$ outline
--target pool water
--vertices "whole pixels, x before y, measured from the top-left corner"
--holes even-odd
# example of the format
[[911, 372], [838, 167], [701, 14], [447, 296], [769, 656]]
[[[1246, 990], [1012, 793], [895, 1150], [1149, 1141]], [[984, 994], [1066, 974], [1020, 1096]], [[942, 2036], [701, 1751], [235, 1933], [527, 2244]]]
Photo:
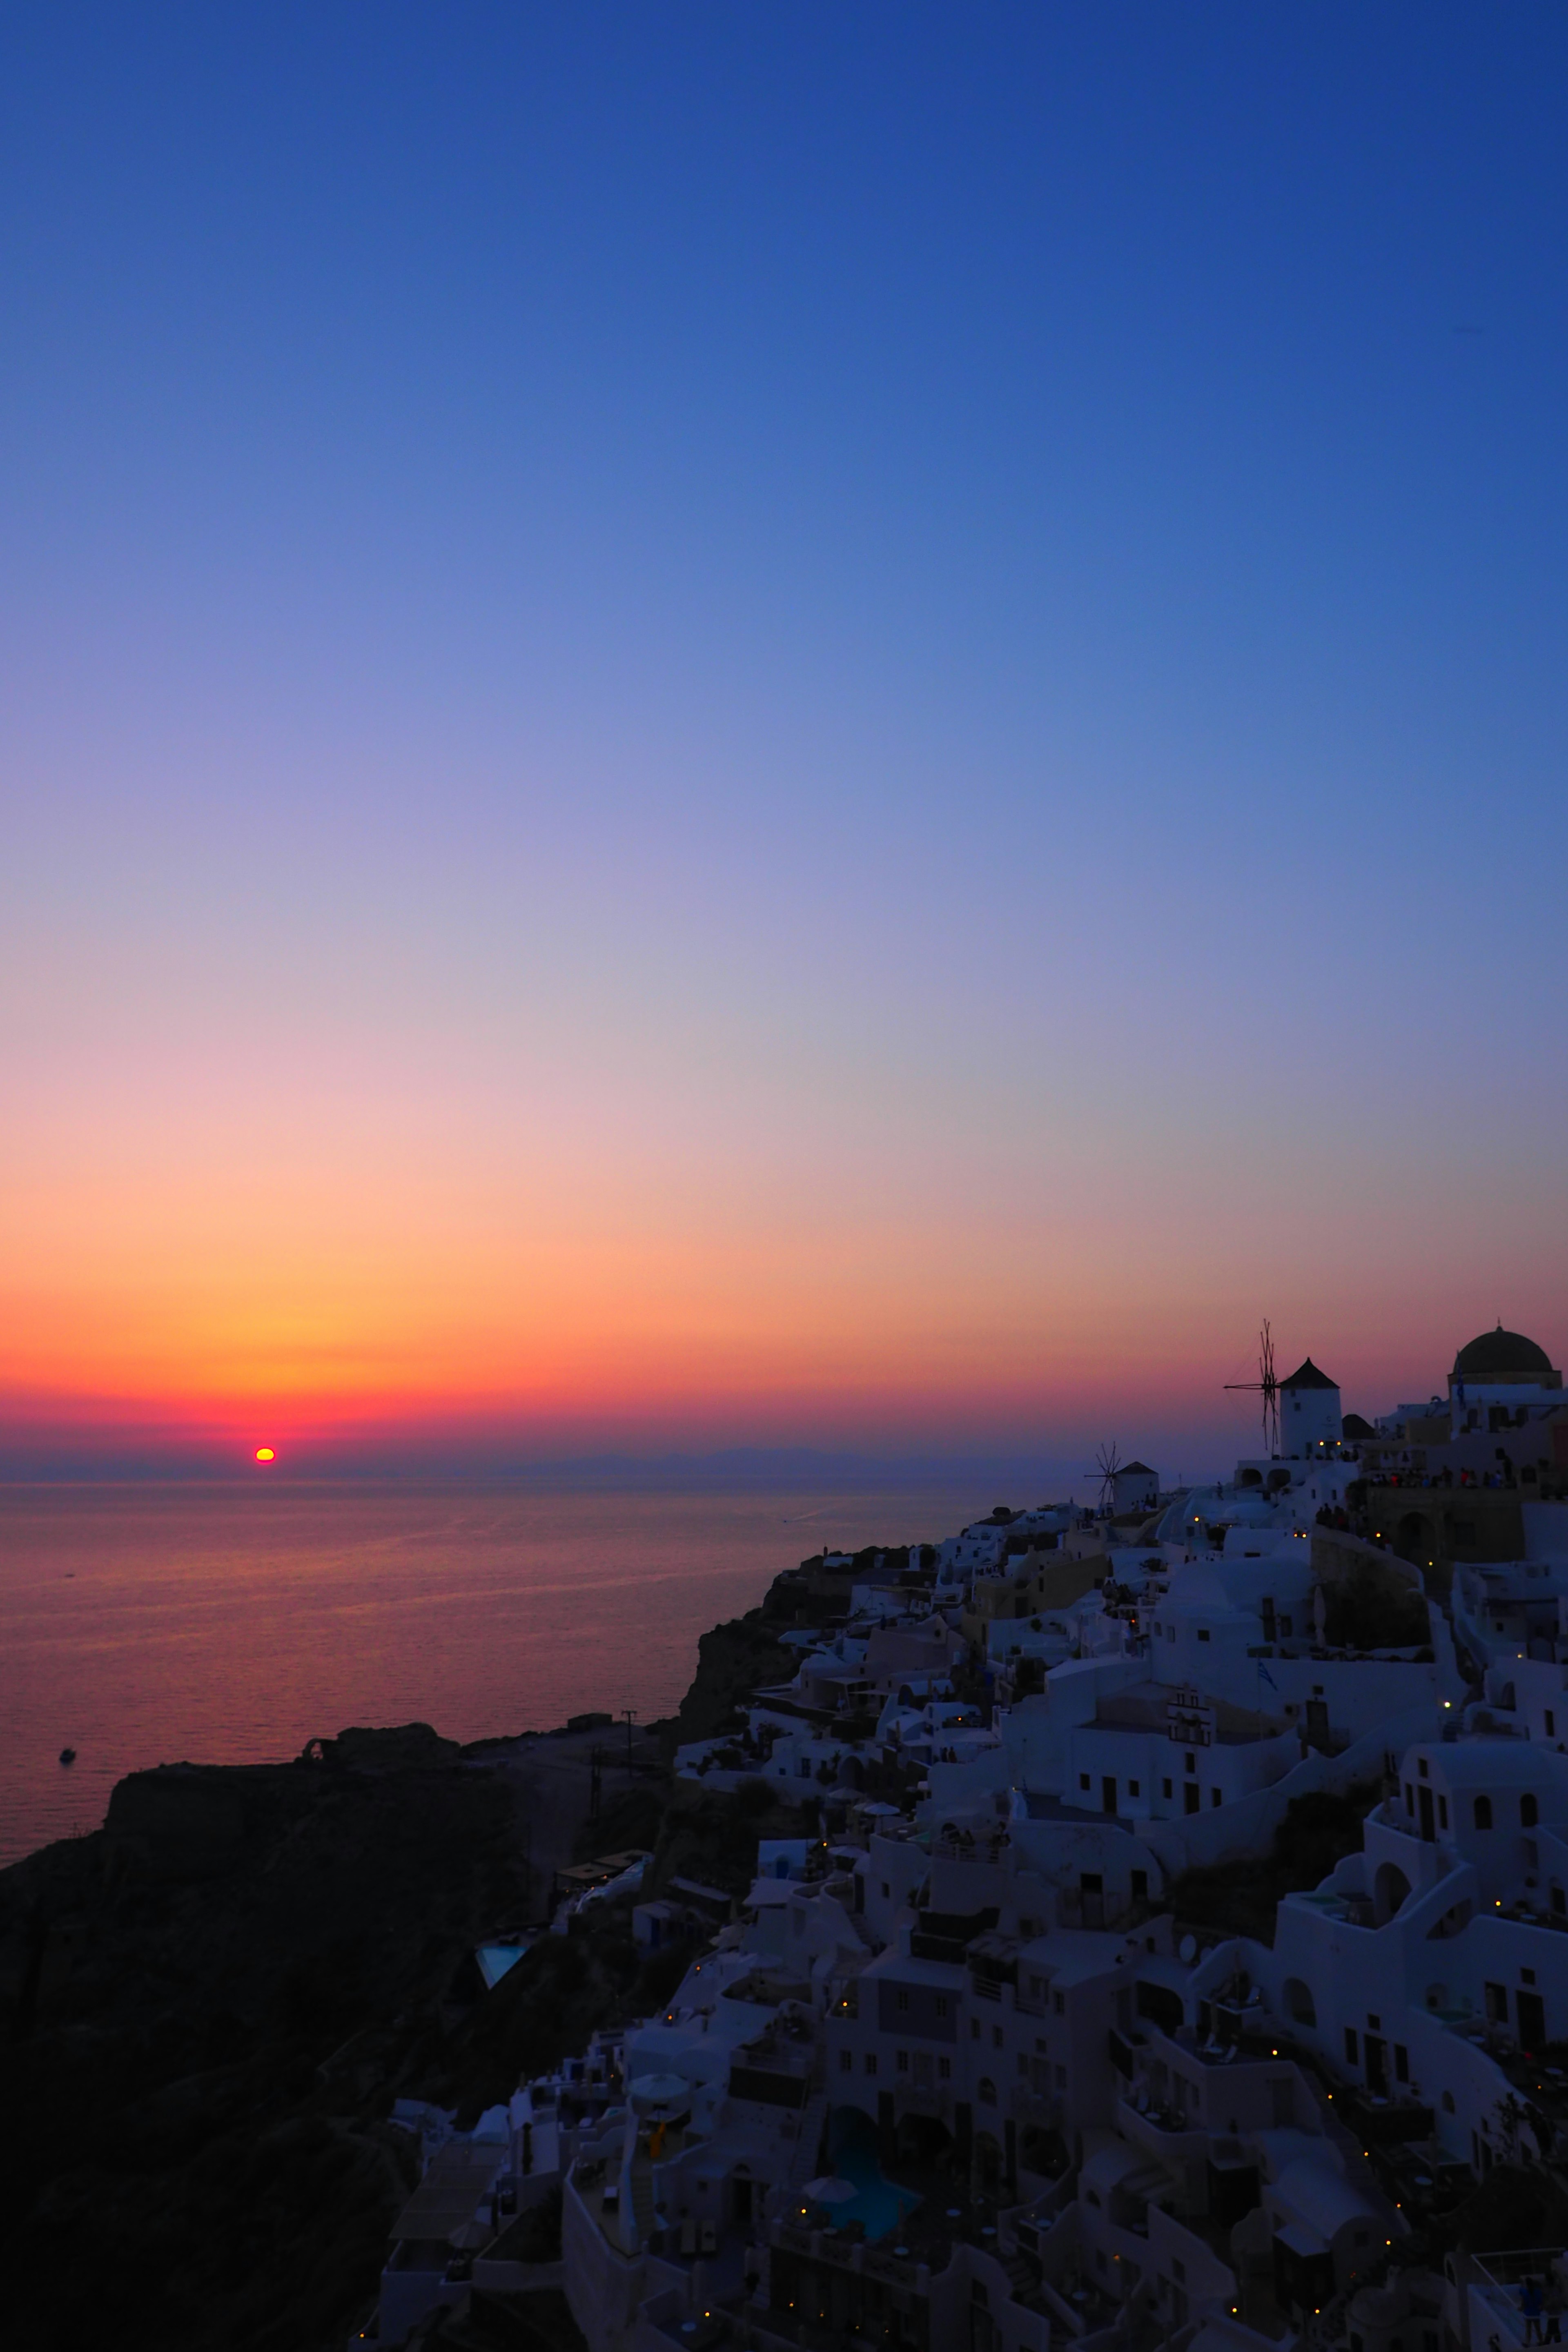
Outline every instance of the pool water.
[[834, 2209], [833, 2220], [838, 2224], [858, 2221], [863, 2225], [868, 2242], [875, 2242], [895, 2231], [921, 2200], [915, 2193], [887, 2181], [879, 2161], [876, 2126], [859, 2110], [844, 2107], [834, 2112], [830, 2139], [833, 2172], [857, 2188], [857, 2197]]

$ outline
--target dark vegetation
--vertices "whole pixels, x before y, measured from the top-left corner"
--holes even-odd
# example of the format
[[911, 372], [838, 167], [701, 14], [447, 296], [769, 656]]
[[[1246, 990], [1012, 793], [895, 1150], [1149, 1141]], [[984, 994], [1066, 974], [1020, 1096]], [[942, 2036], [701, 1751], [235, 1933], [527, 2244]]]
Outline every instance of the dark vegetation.
[[1509, 2251], [1568, 2244], [1568, 2192], [1554, 2173], [1536, 2165], [1502, 2164], [1494, 2166], [1450, 2217], [1444, 2232], [1448, 2242], [1465, 2252]]
[[1316, 1791], [1292, 1800], [1274, 1835], [1269, 1855], [1184, 1873], [1170, 1888], [1169, 1905], [1183, 1924], [1247, 1937], [1272, 1944], [1277, 1906], [1284, 1894], [1314, 1889], [1344, 1855], [1361, 1851], [1363, 1819], [1382, 1793], [1379, 1786], [1368, 1784], [1342, 1792]]
[[1324, 1641], [1331, 1646], [1363, 1649], [1407, 1647], [1427, 1643], [1430, 1632], [1427, 1607], [1423, 1594], [1407, 1580], [1373, 1562], [1358, 1562], [1344, 1578], [1324, 1583]]

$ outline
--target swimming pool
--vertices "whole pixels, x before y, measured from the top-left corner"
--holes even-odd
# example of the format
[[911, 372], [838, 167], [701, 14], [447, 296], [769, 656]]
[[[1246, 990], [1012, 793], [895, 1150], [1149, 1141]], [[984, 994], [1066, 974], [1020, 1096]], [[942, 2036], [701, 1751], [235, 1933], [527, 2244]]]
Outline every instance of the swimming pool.
[[845, 2107], [834, 2112], [829, 2134], [834, 2173], [855, 2185], [858, 2196], [833, 2210], [835, 2222], [860, 2221], [870, 2242], [894, 2232], [921, 2200], [915, 2193], [887, 2181], [879, 2161], [876, 2126], [859, 2110]]

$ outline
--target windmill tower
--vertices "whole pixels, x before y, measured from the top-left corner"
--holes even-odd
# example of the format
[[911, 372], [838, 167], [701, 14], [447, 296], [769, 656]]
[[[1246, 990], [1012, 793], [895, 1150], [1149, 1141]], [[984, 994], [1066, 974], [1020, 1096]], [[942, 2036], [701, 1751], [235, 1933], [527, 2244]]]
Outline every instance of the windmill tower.
[[1114, 1511], [1116, 1500], [1116, 1479], [1123, 1465], [1116, 1444], [1112, 1442], [1099, 1448], [1094, 1470], [1099, 1474], [1100, 1515], [1109, 1518]]
[[1259, 1334], [1258, 1378], [1255, 1381], [1225, 1383], [1226, 1390], [1259, 1394], [1262, 1402], [1262, 1426], [1266, 1450], [1271, 1457], [1278, 1457], [1279, 1447], [1279, 1382], [1276, 1374], [1269, 1319], [1265, 1318]]

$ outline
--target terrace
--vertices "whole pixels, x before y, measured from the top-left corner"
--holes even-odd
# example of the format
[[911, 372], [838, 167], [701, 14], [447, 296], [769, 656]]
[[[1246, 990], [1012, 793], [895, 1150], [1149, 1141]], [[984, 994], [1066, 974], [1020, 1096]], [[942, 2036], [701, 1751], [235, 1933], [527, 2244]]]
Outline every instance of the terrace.
[[1486, 2342], [1522, 2347], [1542, 2338], [1542, 2322], [1537, 2318], [1533, 2327], [1523, 2306], [1532, 2281], [1544, 2305], [1563, 2312], [1565, 2283], [1563, 2249], [1558, 2247], [1490, 2252], [1474, 2258], [1474, 2273], [1469, 2290], [1473, 2301], [1480, 2304], [1487, 2322]]

